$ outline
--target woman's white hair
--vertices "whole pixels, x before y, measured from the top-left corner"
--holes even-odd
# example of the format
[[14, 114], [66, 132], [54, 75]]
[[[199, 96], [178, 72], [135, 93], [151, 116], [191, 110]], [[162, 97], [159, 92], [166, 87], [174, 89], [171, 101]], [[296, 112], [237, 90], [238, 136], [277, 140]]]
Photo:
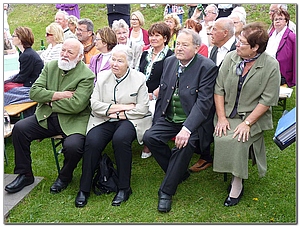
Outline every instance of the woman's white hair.
[[133, 53], [132, 49], [128, 46], [123, 44], [118, 44], [112, 49], [111, 54], [114, 55], [112, 54], [122, 52], [126, 55], [127, 63], [128, 61], [128, 66], [130, 66], [132, 62], [133, 58]]

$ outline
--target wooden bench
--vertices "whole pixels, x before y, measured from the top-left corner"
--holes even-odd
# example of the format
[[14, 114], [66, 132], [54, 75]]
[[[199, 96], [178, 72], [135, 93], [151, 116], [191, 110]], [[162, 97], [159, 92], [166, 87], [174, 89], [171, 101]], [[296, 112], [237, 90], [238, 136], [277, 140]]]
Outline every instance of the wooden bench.
[[12, 104], [5, 106], [4, 107], [4, 108], [8, 113], [11, 116], [15, 116], [21, 118], [19, 119], [23, 119], [24, 117], [24, 111], [25, 111], [34, 106], [37, 105], [37, 102], [28, 102], [24, 103], [16, 104]]

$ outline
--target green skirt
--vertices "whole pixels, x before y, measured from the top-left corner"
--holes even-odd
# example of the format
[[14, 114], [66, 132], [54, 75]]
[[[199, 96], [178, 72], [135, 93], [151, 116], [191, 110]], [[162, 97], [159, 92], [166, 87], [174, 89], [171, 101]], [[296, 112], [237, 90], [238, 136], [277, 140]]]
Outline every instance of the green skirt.
[[[249, 158], [253, 159], [252, 160], [253, 164], [257, 164], [259, 175], [262, 178], [265, 174], [267, 169], [266, 154], [264, 142], [263, 132], [259, 133], [252, 137], [250, 136], [248, 141], [244, 142], [238, 142], [237, 136], [233, 139], [234, 129], [243, 121], [238, 117], [231, 119], [232, 118], [227, 118], [230, 124], [231, 130], [227, 132], [227, 136], [218, 137], [214, 136], [214, 150], [213, 167], [213, 171], [217, 172], [226, 173], [230, 173], [235, 176], [239, 177], [243, 179], [248, 179], [248, 166]], [[252, 148], [254, 149], [250, 149], [251, 145], [253, 145]]]

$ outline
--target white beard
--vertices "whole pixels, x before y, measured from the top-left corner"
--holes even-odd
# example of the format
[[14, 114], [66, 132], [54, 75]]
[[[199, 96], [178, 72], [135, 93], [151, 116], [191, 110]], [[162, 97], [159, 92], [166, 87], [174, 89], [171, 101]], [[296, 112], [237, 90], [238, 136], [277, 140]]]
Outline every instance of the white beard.
[[63, 58], [59, 58], [58, 61], [58, 67], [63, 70], [66, 71], [68, 71], [76, 67], [78, 59], [77, 57], [76, 59], [72, 61], [68, 59], [68, 61], [64, 60], [61, 59]]

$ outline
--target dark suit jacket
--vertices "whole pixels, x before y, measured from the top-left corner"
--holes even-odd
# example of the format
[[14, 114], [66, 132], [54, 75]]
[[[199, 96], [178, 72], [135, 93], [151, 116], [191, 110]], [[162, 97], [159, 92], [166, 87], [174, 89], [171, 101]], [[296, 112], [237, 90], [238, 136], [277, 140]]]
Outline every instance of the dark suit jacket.
[[[210, 58], [215, 64], [217, 59], [218, 47], [216, 46], [214, 46], [211, 51], [209, 58]], [[235, 41], [232, 45], [229, 51], [230, 52], [236, 49], [235, 43], [236, 45], [236, 39]], [[223, 61], [223, 59], [219, 66], [220, 67]]]
[[[173, 51], [172, 51], [169, 49], [165, 58], [160, 61], [155, 62], [153, 63], [151, 72], [150, 76], [147, 81], [146, 84], [148, 88], [148, 93], [152, 93], [158, 87], [160, 83], [160, 79], [163, 71], [163, 64], [165, 59], [170, 56], [173, 55]], [[147, 50], [142, 53], [142, 55], [140, 60], [139, 71], [145, 74], [145, 69], [147, 65], [146, 57], [148, 53], [148, 51]]]
[[[197, 132], [200, 136], [200, 147], [201, 145], [201, 131], [205, 130], [206, 123], [213, 105], [214, 89], [215, 81], [217, 76], [218, 68], [211, 60], [201, 55], [197, 54], [196, 55], [190, 64], [180, 76], [179, 91], [180, 101], [187, 118], [183, 124], [186, 127], [192, 132]], [[161, 78], [159, 95], [157, 100], [154, 117], [154, 123], [160, 117], [165, 115], [174, 91], [177, 78], [177, 73], [179, 61], [175, 56], [171, 56], [165, 59], [163, 67], [163, 73]]]
[[19, 58], [20, 66], [20, 70], [18, 74], [11, 80], [11, 82], [18, 83], [23, 83], [23, 86], [27, 87], [31, 87], [32, 85], [36, 80], [39, 76], [44, 66], [44, 64], [42, 60], [36, 51], [35, 51], [31, 48], [26, 48], [23, 53], [20, 54]]

